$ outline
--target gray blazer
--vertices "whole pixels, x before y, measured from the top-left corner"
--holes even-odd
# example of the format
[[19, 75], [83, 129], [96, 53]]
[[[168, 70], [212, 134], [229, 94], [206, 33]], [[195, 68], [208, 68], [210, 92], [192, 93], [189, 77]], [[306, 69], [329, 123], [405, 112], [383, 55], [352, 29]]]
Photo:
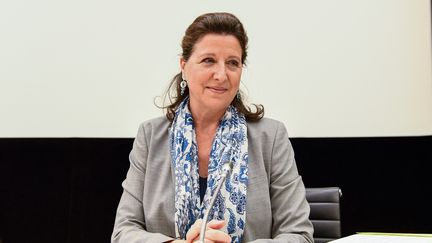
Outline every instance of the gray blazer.
[[[310, 209], [305, 197], [305, 190], [302, 180], [297, 171], [293, 150], [288, 138], [287, 132], [283, 123], [270, 119], [264, 118], [257, 122], [249, 122], [247, 126], [249, 162], [248, 174], [249, 179], [247, 192], [246, 223], [243, 242], [312, 242], [313, 227], [308, 218]], [[130, 167], [126, 178], [122, 184], [124, 190], [118, 208], [111, 242], [121, 243], [156, 242], [163, 242], [171, 240], [175, 237], [175, 231], [174, 214], [175, 216], [173, 174], [171, 167], [168, 132], [170, 122], [164, 117], [160, 117], [141, 124], [130, 155]]]

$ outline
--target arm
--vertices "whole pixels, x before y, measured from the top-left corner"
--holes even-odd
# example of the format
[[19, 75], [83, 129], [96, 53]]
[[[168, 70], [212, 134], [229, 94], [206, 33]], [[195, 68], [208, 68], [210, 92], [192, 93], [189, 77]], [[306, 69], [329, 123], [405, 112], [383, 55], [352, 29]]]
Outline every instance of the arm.
[[272, 229], [272, 239], [260, 239], [253, 241], [254, 243], [275, 242], [298, 242], [300, 243], [313, 242], [313, 227], [308, 218], [310, 209], [305, 197], [305, 189], [301, 177], [298, 173], [294, 157], [294, 153], [284, 125], [279, 123], [276, 133], [273, 145], [270, 172], [270, 196], [273, 222]]
[[143, 196], [144, 182], [148, 150], [145, 133], [143, 124], [141, 125], [139, 130], [129, 157], [130, 161], [130, 166], [126, 178], [122, 184], [124, 190], [123, 191], [117, 211], [114, 228], [111, 240], [112, 243], [121, 243], [164, 242], [172, 240], [174, 238], [158, 233], [151, 233], [146, 231], [146, 226], [142, 201]]

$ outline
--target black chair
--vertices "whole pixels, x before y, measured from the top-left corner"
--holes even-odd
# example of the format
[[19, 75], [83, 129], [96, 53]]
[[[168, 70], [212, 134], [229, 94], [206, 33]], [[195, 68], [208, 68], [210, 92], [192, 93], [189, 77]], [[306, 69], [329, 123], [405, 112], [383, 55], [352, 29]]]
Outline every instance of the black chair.
[[315, 243], [325, 243], [337, 239], [341, 237], [340, 214], [340, 198], [342, 195], [341, 191], [339, 187], [327, 187], [323, 188], [306, 188], [306, 198], [310, 205], [311, 210], [310, 213], [310, 219], [314, 227], [314, 236]]

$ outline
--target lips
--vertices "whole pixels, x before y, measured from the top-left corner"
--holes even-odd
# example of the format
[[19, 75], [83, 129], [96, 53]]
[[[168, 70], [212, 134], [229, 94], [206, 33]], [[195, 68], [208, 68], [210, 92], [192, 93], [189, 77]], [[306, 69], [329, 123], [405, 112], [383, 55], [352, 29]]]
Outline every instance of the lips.
[[228, 90], [227, 88], [219, 87], [208, 87], [209, 90], [215, 93], [223, 93], [227, 91]]

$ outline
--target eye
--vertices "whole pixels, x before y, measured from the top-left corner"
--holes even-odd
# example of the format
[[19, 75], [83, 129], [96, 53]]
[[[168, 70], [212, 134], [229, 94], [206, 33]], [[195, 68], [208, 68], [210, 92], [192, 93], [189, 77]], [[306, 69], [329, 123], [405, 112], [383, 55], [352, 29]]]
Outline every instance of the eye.
[[215, 63], [215, 60], [212, 58], [211, 58], [207, 57], [209, 58], [205, 58], [200, 62], [207, 64]]
[[229, 66], [234, 67], [238, 67], [236, 68], [240, 67], [240, 62], [236, 60], [230, 60], [227, 62]]

